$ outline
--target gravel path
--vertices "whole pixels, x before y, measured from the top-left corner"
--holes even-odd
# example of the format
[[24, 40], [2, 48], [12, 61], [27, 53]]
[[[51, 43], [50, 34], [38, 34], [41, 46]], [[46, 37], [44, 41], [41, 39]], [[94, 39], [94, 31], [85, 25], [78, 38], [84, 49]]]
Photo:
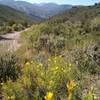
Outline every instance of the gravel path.
[[18, 32], [10, 33], [9, 33], [5, 35], [0, 35], [0, 45], [7, 46], [9, 52], [10, 51], [16, 51], [21, 45], [20, 38], [20, 34], [25, 31], [27, 30], [26, 28], [26, 30]]

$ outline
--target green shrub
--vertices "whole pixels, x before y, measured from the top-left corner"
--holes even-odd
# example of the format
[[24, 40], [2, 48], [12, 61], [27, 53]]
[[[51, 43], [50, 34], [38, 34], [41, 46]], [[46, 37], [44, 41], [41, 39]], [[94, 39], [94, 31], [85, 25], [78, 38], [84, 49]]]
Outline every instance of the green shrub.
[[12, 27], [13, 31], [18, 31], [18, 29], [17, 24], [13, 24]]
[[22, 24], [18, 24], [17, 28], [18, 26], [18, 31], [20, 31], [26, 28], [26, 26], [25, 28]]
[[7, 33], [11, 33], [12, 32], [12, 28], [9, 26], [1, 26], [0, 29], [0, 34], [2, 35]]
[[92, 31], [100, 31], [100, 17], [98, 17], [94, 18], [92, 21], [91, 19], [90, 27]]
[[0, 82], [5, 82], [10, 79], [14, 81], [18, 78], [19, 70], [18, 66], [17, 65], [17, 61], [18, 61], [16, 57], [14, 55], [8, 54], [4, 54], [6, 55], [0, 56]]
[[6, 33], [11, 33], [12, 31], [12, 30], [11, 26], [6, 26], [6, 30], [5, 28]]

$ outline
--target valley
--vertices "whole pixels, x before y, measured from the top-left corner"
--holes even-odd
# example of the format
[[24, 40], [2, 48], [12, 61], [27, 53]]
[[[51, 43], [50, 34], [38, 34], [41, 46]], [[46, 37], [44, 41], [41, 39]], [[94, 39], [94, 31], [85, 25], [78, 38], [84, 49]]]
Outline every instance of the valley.
[[66, 10], [68, 10], [72, 8], [72, 5], [61, 5], [54, 3], [46, 3], [38, 4], [34, 4], [24, 1], [9, 0], [5, 0], [4, 2], [4, 0], [0, 0], [0, 4], [5, 5], [18, 10], [24, 12], [33, 19], [37, 21], [42, 21], [40, 20], [46, 19], [62, 12]]

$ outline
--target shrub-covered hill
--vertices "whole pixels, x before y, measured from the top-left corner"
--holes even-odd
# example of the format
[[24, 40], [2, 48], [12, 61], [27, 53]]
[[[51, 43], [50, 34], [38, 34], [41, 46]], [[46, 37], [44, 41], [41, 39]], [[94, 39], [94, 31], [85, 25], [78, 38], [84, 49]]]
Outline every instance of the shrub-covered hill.
[[[71, 72], [72, 75], [69, 75], [71, 78], [73, 74], [79, 78], [74, 77], [73, 79], [78, 81], [78, 88], [80, 90], [76, 90], [74, 95], [72, 96], [76, 98], [71, 99], [67, 99], [70, 100], [92, 100], [93, 92], [93, 91], [90, 90], [91, 95], [87, 95], [86, 99], [85, 98], [83, 99], [84, 95], [93, 85], [94, 88], [94, 93], [97, 99], [98, 100], [100, 99], [99, 93], [100, 93], [99, 85], [100, 73], [100, 4], [95, 4], [95, 5], [87, 7], [75, 7], [70, 10], [65, 12], [37, 25], [32, 26], [28, 31], [23, 33], [22, 35], [25, 45], [23, 45], [21, 49], [17, 52], [21, 57], [25, 59], [25, 61], [35, 60], [42, 63], [45, 70], [44, 72], [47, 73], [46, 79], [51, 79], [51, 81], [57, 79], [53, 85], [54, 85], [53, 90], [52, 88], [48, 89], [49, 85], [46, 85], [46, 89], [45, 90], [42, 86], [42, 91], [53, 91], [54, 95], [55, 95], [54, 98], [59, 97], [62, 99], [60, 100], [65, 100], [66, 97], [64, 95], [66, 89], [64, 86], [68, 80], [67, 78], [68, 72], [65, 74], [64, 73], [61, 69], [59, 70], [58, 74], [49, 74], [52, 76], [50, 77], [48, 73], [48, 72], [53, 73], [53, 68], [51, 71], [48, 61], [53, 61], [48, 58], [50, 58], [56, 56], [56, 60], [59, 55], [61, 57], [59, 62], [60, 62], [62, 57], [64, 59], [63, 63], [69, 63], [74, 64], [79, 72], [78, 75], [75, 73]], [[52, 65], [54, 69], [55, 66], [56, 66], [63, 69], [64, 65], [62, 63], [61, 65], [57, 63], [58, 65]], [[40, 67], [35, 69], [41, 70]], [[64, 74], [65, 78], [63, 80]], [[53, 77], [58, 76], [55, 78]], [[58, 99], [53, 99], [56, 100]]]
[[29, 24], [31, 24], [36, 21], [32, 19], [28, 16], [26, 16], [28, 15], [24, 13], [16, 10], [7, 6], [1, 5], [0, 6], [0, 34], [7, 33], [5, 32], [10, 32], [12, 30], [12, 26], [13, 28], [17, 28], [14, 30], [17, 30], [18, 27], [21, 28], [25, 26], [25, 27]]
[[96, 4], [93, 6], [89, 6], [75, 7], [70, 10], [63, 13], [59, 15], [55, 16], [48, 20], [38, 25], [33, 26], [27, 33], [27, 34], [25, 33], [24, 35], [29, 38], [30, 42], [34, 44], [34, 46], [32, 45], [36, 50], [37, 51], [45, 50], [49, 52], [49, 53], [55, 55], [58, 51], [59, 55], [63, 50], [63, 53], [66, 47], [68, 48], [66, 49], [71, 49], [78, 45], [78, 47], [83, 45], [85, 42], [87, 45], [87, 46], [91, 44], [87, 42], [93, 41], [91, 42], [95, 41], [95, 42], [99, 41], [100, 31], [100, 4]]
[[31, 18], [24, 13], [16, 10], [7, 6], [1, 5], [0, 6], [0, 22], [7, 22], [13, 20], [17, 22], [22, 22], [27, 21], [25, 22], [30, 22], [33, 20]]
[[92, 73], [99, 73], [100, 71], [100, 58], [99, 60], [100, 54], [99, 56], [100, 50], [100, 4], [95, 4], [94, 6], [84, 7], [76, 7], [71, 9], [71, 10], [54, 17], [49, 20], [45, 21], [45, 22], [38, 25], [33, 26], [31, 29], [26, 32], [22, 34], [23, 40], [27, 41], [27, 43], [25, 42], [27, 46], [27, 50], [25, 46], [25, 48], [29, 58], [34, 58], [39, 59], [43, 61], [45, 57], [58, 55], [62, 55], [66, 60], [70, 62], [74, 62], [79, 68], [82, 72], [87, 72], [85, 71]]
[[62, 22], [62, 23], [68, 20], [73, 21], [81, 21], [85, 23], [89, 20], [90, 20], [95, 17], [97, 16], [100, 17], [100, 3], [96, 3], [95, 5], [91, 6], [77, 6], [72, 8], [71, 10], [67, 11], [64, 12], [60, 14], [53, 17], [53, 19], [52, 17], [50, 21], [52, 21], [56, 20], [57, 21], [58, 19], [58, 22]]

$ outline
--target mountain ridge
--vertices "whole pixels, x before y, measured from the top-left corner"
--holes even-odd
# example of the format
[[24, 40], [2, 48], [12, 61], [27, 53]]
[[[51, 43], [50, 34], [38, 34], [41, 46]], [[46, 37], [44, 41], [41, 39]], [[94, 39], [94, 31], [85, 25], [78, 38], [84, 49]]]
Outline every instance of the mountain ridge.
[[[0, 4], [0, 18], [2, 18], [5, 17], [5, 20], [10, 20], [10, 19], [16, 18], [17, 20], [20, 20], [21, 19], [22, 20], [22, 19], [25, 20], [26, 19], [30, 20], [31, 18], [29, 18], [29, 16], [26, 15], [24, 12], [19, 11], [8, 6], [2, 5]], [[3, 21], [3, 20], [0, 20]], [[7, 16], [7, 15], [9, 15]], [[9, 16], [9, 17], [8, 17]]]
[[36, 22], [36, 20], [34, 20], [29, 16], [25, 13], [12, 8], [7, 6], [3, 5], [0, 4], [0, 35], [3, 34], [10, 33], [14, 31], [18, 31], [22, 30], [26, 28], [32, 24]]
[[36, 16], [40, 18], [41, 19], [45, 19], [53, 16], [64, 11], [68, 9], [71, 9], [72, 7], [72, 5], [69, 5], [65, 4], [67, 5], [62, 5], [54, 3], [47, 3], [33, 4], [25, 1], [21, 1], [9, 0], [5, 0], [7, 1], [0, 0], [0, 4], [6, 5], [18, 10], [26, 13], [30, 16], [34, 18], [34, 16]]

